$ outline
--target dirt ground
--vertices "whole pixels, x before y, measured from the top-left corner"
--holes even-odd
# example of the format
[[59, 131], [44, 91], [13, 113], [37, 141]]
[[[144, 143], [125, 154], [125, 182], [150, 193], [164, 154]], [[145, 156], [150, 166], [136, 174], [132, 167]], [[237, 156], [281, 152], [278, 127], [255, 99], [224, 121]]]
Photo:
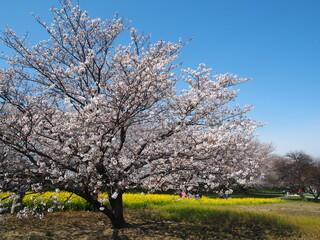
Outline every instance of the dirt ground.
[[[133, 239], [160, 240], [195, 239], [199, 240], [204, 239], [243, 239], [250, 240], [269, 239], [270, 230], [257, 226], [247, 226], [239, 224], [226, 229], [220, 229], [214, 226], [205, 224], [201, 225], [188, 223], [168, 221], [164, 221], [157, 218], [154, 212], [143, 210], [126, 210], [125, 217], [130, 226], [122, 230], [113, 230], [109, 221], [103, 214], [92, 212], [68, 212], [54, 213], [46, 215], [44, 219], [40, 220], [36, 218], [19, 219], [14, 217], [10, 217], [5, 221], [0, 221], [0, 240], [80, 240]], [[320, 216], [320, 204], [305, 204], [301, 205], [294, 203], [292, 204], [288, 203], [286, 204], [272, 204], [249, 206], [234, 206], [227, 207], [247, 210], [275, 212], [289, 214], [311, 216]], [[283, 236], [279, 233], [279, 239], [295, 239], [291, 236]], [[277, 236], [277, 232], [271, 234]]]

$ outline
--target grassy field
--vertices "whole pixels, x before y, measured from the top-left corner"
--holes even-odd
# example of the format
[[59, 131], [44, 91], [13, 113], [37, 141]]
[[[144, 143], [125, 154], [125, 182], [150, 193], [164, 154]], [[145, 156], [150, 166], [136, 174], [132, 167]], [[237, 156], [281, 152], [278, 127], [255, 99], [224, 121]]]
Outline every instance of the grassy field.
[[[300, 201], [285, 201], [278, 198], [261, 198], [213, 199], [209, 197], [204, 197], [200, 200], [179, 199], [179, 196], [161, 194], [157, 195], [126, 194], [124, 198], [125, 216], [130, 226], [123, 230], [113, 230], [109, 221], [103, 214], [97, 212], [77, 211], [67, 211], [47, 214], [42, 220], [30, 217], [21, 219], [14, 217], [7, 217], [6, 221], [0, 222], [0, 239], [32, 239], [36, 240], [43, 239], [53, 240], [58, 239], [166, 239], [286, 239], [303, 239], [307, 240], [320, 239], [320, 204], [314, 203], [304, 203]], [[33, 196], [29, 195], [24, 199], [25, 203], [30, 204], [35, 200], [45, 202], [56, 200], [62, 201], [69, 204], [69, 210], [73, 208], [80, 210], [86, 203], [76, 196], [71, 197], [65, 193], [59, 193], [59, 198], [53, 198], [55, 193], [46, 193], [41, 196]], [[102, 195], [102, 199], [108, 198], [106, 195]], [[32, 202], [29, 197], [33, 198]]]

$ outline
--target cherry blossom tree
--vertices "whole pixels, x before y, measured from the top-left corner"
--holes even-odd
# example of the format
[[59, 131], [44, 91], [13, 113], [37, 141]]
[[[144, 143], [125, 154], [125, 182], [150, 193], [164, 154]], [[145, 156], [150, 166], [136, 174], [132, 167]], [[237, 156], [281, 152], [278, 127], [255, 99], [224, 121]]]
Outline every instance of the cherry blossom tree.
[[274, 159], [277, 156], [274, 154], [275, 148], [272, 143], [263, 143], [257, 140], [251, 142], [252, 151], [254, 155], [256, 163], [255, 168], [251, 169], [251, 173], [247, 175], [247, 178], [244, 184], [237, 183], [237, 189], [241, 191], [242, 193], [246, 193], [249, 188], [261, 189], [268, 186], [266, 178], [268, 178], [272, 170]]
[[[28, 43], [25, 37], [19, 37], [12, 29], [6, 29], [1, 38], [4, 44], [16, 53], [11, 56], [4, 56], [9, 67], [0, 70], [0, 142], [13, 157], [1, 159], [1, 184], [3, 191], [13, 190], [8, 186], [17, 186], [25, 191], [46, 191], [58, 188], [77, 194], [108, 216], [115, 228], [121, 228], [127, 226], [123, 217], [122, 194], [127, 190], [137, 187], [153, 190], [177, 189], [187, 186], [205, 186], [208, 190], [227, 183], [230, 179], [244, 185], [256, 172], [258, 151], [253, 142], [255, 128], [261, 125], [245, 116], [252, 106], [243, 107], [232, 103], [239, 93], [234, 87], [248, 80], [229, 74], [211, 75], [212, 70], [201, 63], [197, 69], [184, 69], [177, 75], [180, 64], [176, 62], [183, 44], [160, 41], [151, 43], [149, 38], [126, 24], [122, 18], [103, 21], [98, 18], [93, 19], [78, 6], [73, 7], [71, 1], [63, 1], [62, 9], [52, 8], [53, 23], [48, 25], [36, 16], [36, 21], [47, 31], [49, 38], [33, 46]], [[98, 198], [99, 192], [108, 192], [110, 207], [103, 205]], [[180, 92], [175, 85], [182, 80], [188, 87]], [[129, 37], [128, 43], [117, 42], [119, 34]]]

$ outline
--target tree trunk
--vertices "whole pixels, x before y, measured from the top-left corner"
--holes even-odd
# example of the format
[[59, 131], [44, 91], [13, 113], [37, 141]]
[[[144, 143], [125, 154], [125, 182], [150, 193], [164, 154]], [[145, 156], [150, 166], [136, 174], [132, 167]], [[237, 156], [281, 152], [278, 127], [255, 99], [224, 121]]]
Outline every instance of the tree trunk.
[[14, 213], [18, 212], [23, 209], [22, 202], [23, 199], [25, 195], [25, 192], [19, 192], [15, 194], [18, 195], [14, 198], [12, 204], [10, 212], [11, 215], [16, 214]]
[[125, 228], [127, 225], [124, 219], [123, 212], [123, 206], [122, 197], [123, 191], [117, 192], [116, 196], [108, 192], [110, 205], [111, 205], [111, 209], [106, 206], [103, 205], [94, 197], [87, 191], [86, 190], [86, 194], [81, 193], [77, 195], [81, 196], [87, 200], [94, 208], [98, 209], [107, 216], [110, 220], [114, 229], [118, 229]]
[[109, 201], [111, 206], [111, 210], [113, 217], [111, 218], [109, 217], [112, 223], [114, 229], [115, 228], [123, 228], [127, 225], [124, 219], [123, 210], [123, 205], [122, 196], [123, 192], [119, 192], [116, 197], [112, 197], [114, 196], [112, 194], [110, 198], [109, 196]]
[[316, 192], [318, 193], [314, 195], [314, 199], [317, 201], [318, 200], [320, 196], [320, 192]]
[[248, 190], [244, 185], [238, 184], [239, 192], [240, 190], [241, 194], [245, 194], [244, 195], [248, 194]]
[[308, 201], [306, 197], [304, 196], [303, 192], [301, 192], [297, 194], [301, 197], [301, 199], [304, 201]]

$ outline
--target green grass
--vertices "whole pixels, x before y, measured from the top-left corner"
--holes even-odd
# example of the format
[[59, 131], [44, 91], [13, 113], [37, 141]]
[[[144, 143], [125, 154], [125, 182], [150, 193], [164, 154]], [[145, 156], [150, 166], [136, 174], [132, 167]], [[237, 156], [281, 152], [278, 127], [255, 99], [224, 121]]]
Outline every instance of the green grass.
[[[187, 222], [197, 224], [200, 226], [204, 224], [214, 226], [222, 231], [228, 231], [229, 228], [243, 226], [261, 229], [259, 231], [264, 237], [262, 238], [279, 239], [302, 239], [307, 240], [320, 239], [320, 216], [305, 216], [297, 214], [295, 215], [261, 211], [257, 210], [262, 205], [256, 205], [256, 211], [237, 210], [235, 205], [232, 209], [229, 209], [230, 206], [204, 206], [202, 207], [189, 205], [191, 206], [164, 206], [158, 208], [160, 219], [171, 220], [179, 222]], [[292, 207], [303, 208], [303, 206], [295, 204], [297, 205]], [[283, 206], [287, 205], [284, 201]], [[312, 205], [312, 203], [305, 205]], [[274, 204], [278, 206], [281, 204]], [[320, 210], [318, 207], [316, 211]], [[318, 206], [316, 203], [314, 206]]]
[[320, 217], [300, 216], [299, 217], [295, 216], [286, 216], [286, 218], [285, 222], [292, 225], [293, 227], [294, 225], [302, 237], [300, 238], [303, 239], [309, 240], [314, 239], [320, 239]]
[[158, 209], [163, 218], [178, 221], [186, 221], [194, 223], [203, 224], [208, 224], [221, 225], [228, 228], [232, 224], [239, 223], [243, 223], [263, 225], [271, 225], [280, 227], [287, 226], [281, 218], [275, 214], [250, 212], [233, 210], [229, 209], [220, 209], [213, 207], [208, 207], [188, 206], [165, 206]]
[[211, 207], [203, 207], [199, 208], [191, 206], [187, 207], [171, 207], [166, 207], [160, 210], [160, 216], [164, 219], [178, 221], [183, 221], [196, 224], [200, 226], [204, 224], [214, 226], [221, 231], [227, 231], [232, 228], [236, 227], [239, 228], [243, 227], [259, 229], [260, 234], [264, 235], [268, 235], [272, 237], [276, 237], [276, 235], [287, 236], [291, 236], [300, 231], [297, 226], [293, 224], [289, 223], [282, 217], [274, 214], [250, 212], [241, 211], [225, 209], [215, 209]]

